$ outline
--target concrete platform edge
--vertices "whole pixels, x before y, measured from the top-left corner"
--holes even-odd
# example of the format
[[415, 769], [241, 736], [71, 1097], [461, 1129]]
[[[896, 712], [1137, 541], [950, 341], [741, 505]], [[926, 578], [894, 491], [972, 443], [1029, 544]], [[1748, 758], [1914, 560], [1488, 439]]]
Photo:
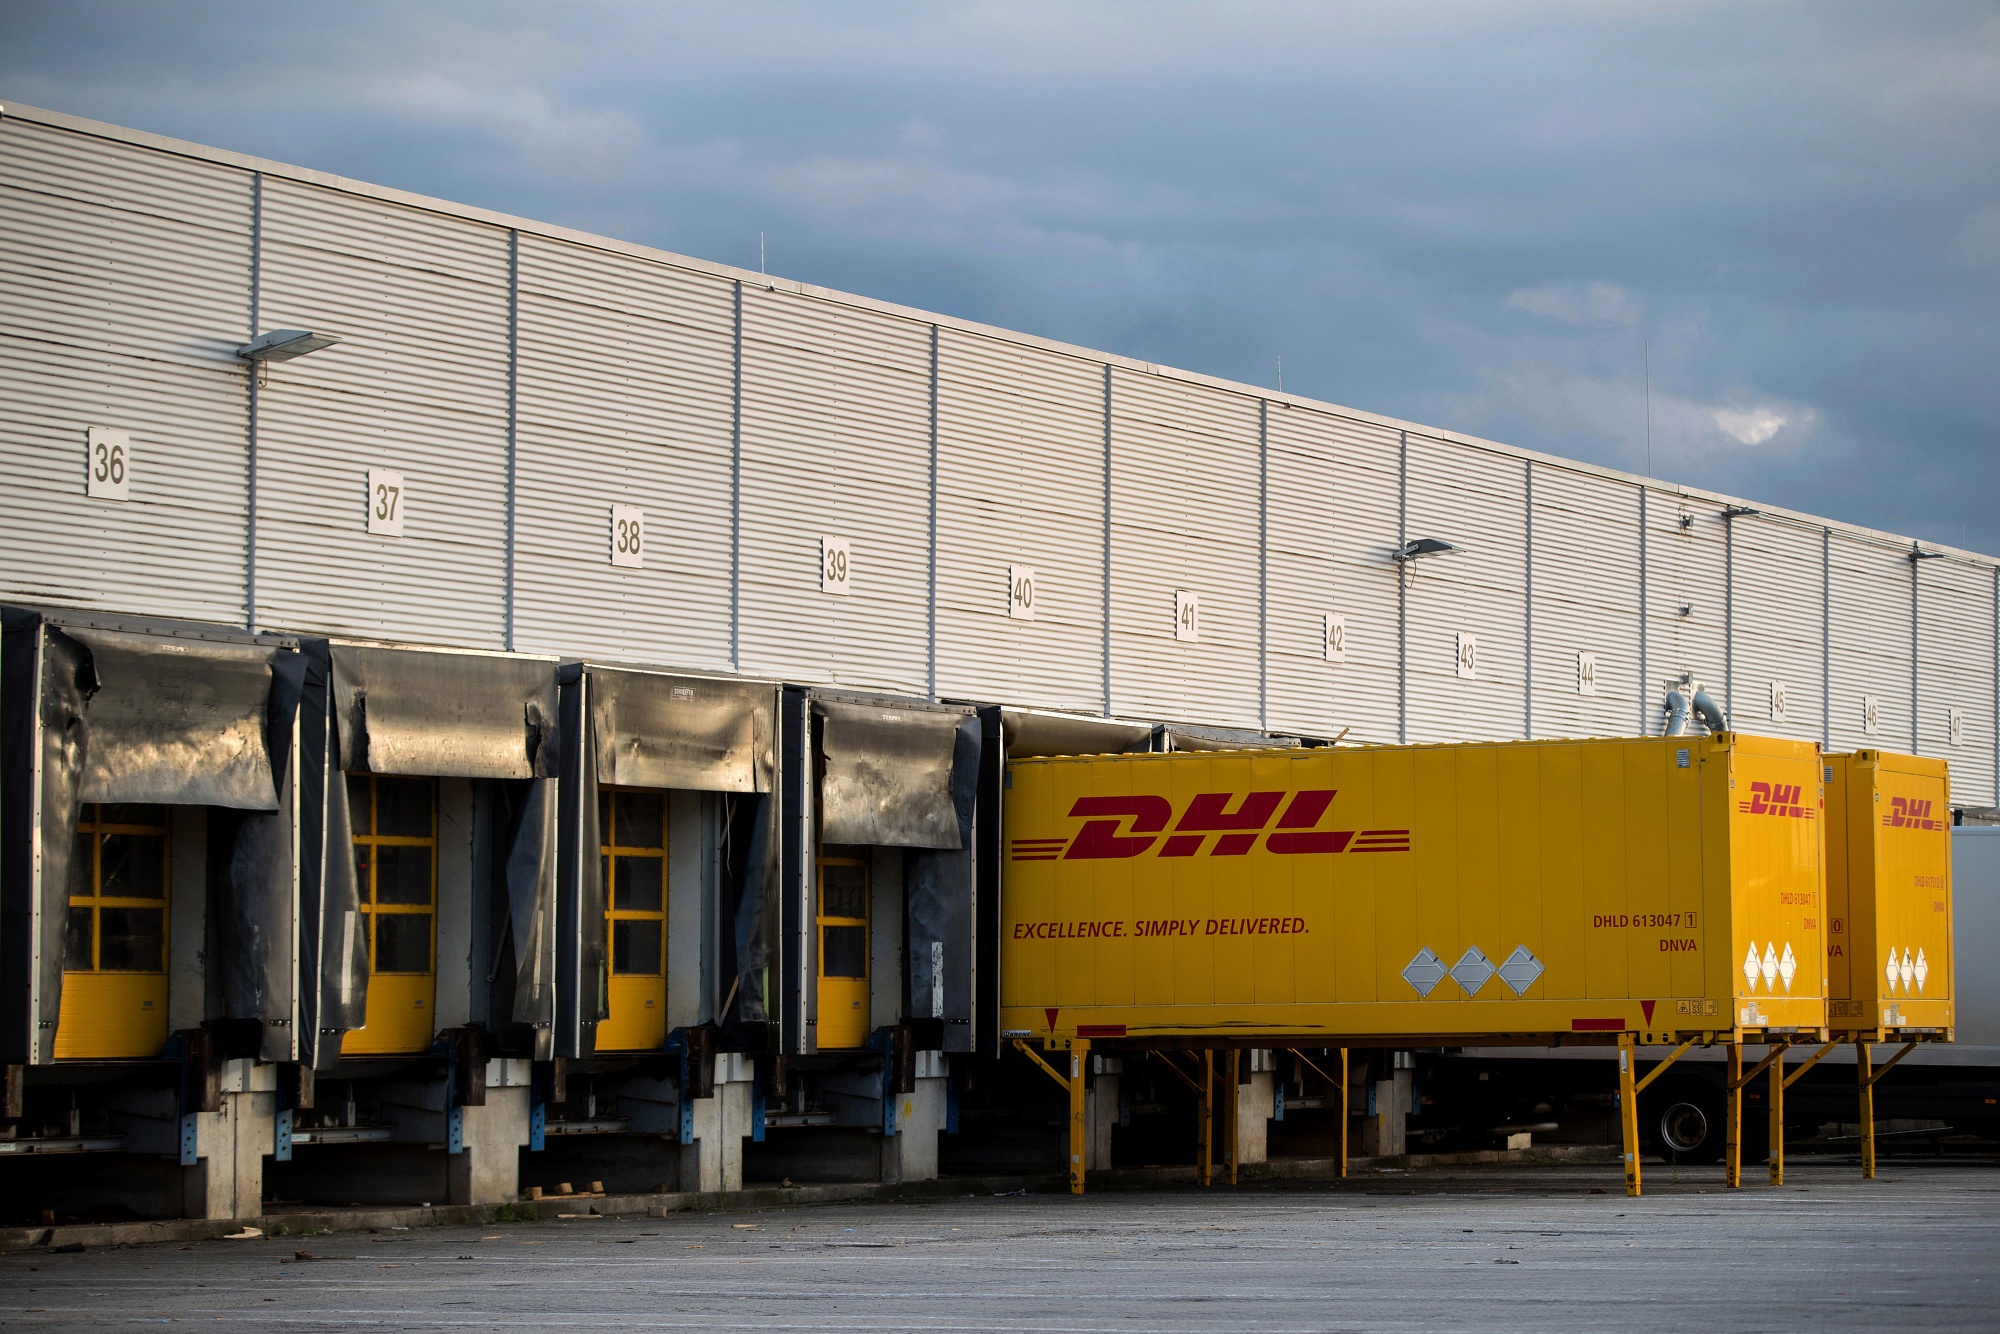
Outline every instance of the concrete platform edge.
[[[1066, 1189], [1063, 1176], [1052, 1173], [1026, 1176], [952, 1177], [923, 1182], [756, 1186], [733, 1192], [660, 1193], [552, 1198], [498, 1205], [420, 1206], [303, 1210], [242, 1220], [179, 1220], [0, 1228], [0, 1253], [73, 1245], [95, 1248], [225, 1239], [248, 1228], [261, 1229], [262, 1239], [299, 1239], [326, 1233], [452, 1225], [494, 1225], [584, 1215], [627, 1218], [678, 1212], [744, 1212], [791, 1206], [1018, 1192], [1057, 1193]], [[1618, 1162], [1618, 1149], [1607, 1146], [1563, 1146], [1536, 1149], [1350, 1159], [1350, 1174], [1470, 1165], [1598, 1163]], [[1142, 1189], [1193, 1183], [1196, 1171], [1189, 1165], [1113, 1169], [1089, 1174], [1092, 1189]], [[1241, 1167], [1241, 1182], [1331, 1180], [1338, 1175], [1333, 1159], [1279, 1159]]]

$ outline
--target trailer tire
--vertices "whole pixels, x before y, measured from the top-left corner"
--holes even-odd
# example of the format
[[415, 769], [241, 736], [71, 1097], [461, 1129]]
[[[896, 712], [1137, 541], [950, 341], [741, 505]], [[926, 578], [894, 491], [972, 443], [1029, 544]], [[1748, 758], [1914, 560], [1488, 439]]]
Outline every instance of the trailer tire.
[[1661, 1160], [1689, 1164], [1709, 1164], [1720, 1160], [1725, 1150], [1724, 1103], [1719, 1092], [1698, 1081], [1683, 1080], [1670, 1083], [1641, 1102], [1642, 1128]]

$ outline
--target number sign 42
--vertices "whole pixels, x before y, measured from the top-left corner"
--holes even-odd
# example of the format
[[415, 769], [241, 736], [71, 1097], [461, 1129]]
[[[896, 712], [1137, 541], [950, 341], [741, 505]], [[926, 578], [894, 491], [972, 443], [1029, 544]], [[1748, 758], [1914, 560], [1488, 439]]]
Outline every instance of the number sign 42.
[[367, 530], [370, 534], [401, 537], [404, 533], [405, 488], [402, 473], [386, 469], [371, 468], [367, 470], [368, 499]]
[[129, 499], [129, 478], [132, 460], [129, 436], [125, 431], [106, 427], [89, 427], [87, 433], [87, 495], [93, 498], [121, 501]]

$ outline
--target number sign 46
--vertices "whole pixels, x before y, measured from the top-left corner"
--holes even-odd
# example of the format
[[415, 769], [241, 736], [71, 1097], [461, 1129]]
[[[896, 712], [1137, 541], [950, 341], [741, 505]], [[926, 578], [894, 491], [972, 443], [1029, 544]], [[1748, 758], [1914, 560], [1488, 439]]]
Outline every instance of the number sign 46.
[[404, 533], [405, 488], [402, 473], [386, 469], [371, 468], [367, 470], [368, 499], [367, 530], [370, 534], [401, 537]]
[[93, 498], [121, 501], [129, 499], [129, 477], [132, 460], [129, 436], [125, 431], [106, 427], [89, 427], [87, 433], [87, 495]]

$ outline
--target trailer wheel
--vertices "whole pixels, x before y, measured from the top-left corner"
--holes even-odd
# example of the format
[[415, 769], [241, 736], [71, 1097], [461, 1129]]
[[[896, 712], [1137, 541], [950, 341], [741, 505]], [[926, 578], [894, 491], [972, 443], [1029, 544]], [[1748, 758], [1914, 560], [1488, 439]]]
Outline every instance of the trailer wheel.
[[1643, 1125], [1658, 1155], [1665, 1161], [1695, 1164], [1718, 1162], [1724, 1151], [1724, 1108], [1720, 1095], [1699, 1082], [1681, 1081], [1669, 1085], [1642, 1105]]

